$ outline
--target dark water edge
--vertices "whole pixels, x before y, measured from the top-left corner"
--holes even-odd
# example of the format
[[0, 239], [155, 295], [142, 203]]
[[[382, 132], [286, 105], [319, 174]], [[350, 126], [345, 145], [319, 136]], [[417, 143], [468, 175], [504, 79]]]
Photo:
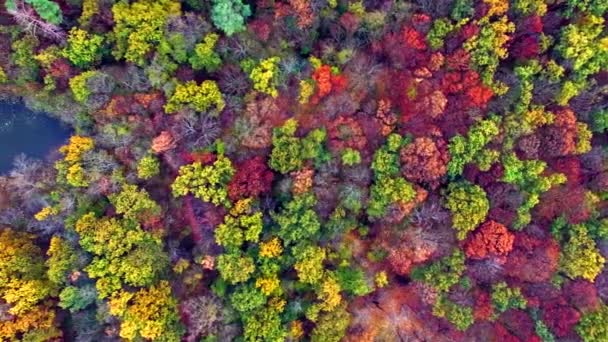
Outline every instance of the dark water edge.
[[43, 159], [66, 142], [71, 133], [71, 129], [56, 119], [42, 113], [38, 113], [29, 109], [22, 103], [0, 102], [0, 174], [5, 174], [13, 168], [13, 162], [15, 158], [22, 153], [29, 157], [39, 159]]

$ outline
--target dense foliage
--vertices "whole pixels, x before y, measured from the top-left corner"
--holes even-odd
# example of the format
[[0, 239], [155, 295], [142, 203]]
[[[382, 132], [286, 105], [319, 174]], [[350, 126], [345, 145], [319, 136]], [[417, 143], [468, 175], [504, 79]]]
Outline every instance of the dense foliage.
[[108, 0], [5, 0], [0, 11], [0, 101], [20, 101], [73, 127], [73, 135], [45, 161], [18, 158], [12, 171], [0, 178], [0, 341], [349, 341], [608, 341], [608, 2], [600, 0], [281, 0]]

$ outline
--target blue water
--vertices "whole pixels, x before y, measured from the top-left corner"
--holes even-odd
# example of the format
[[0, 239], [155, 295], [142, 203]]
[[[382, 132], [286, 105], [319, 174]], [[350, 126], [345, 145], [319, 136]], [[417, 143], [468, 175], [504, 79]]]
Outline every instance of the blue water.
[[30, 110], [21, 103], [16, 104], [0, 102], [0, 174], [4, 174], [12, 168], [13, 161], [16, 156], [23, 153], [29, 157], [43, 159], [51, 152], [55, 150], [66, 142], [70, 135], [71, 131], [67, 126], [61, 124], [59, 121], [41, 113], [37, 113]]

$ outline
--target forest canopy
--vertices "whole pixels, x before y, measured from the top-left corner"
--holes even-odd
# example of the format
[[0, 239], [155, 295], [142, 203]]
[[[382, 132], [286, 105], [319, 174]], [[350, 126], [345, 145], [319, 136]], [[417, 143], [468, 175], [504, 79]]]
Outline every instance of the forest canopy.
[[69, 125], [74, 133], [46, 159], [17, 158], [13, 170], [0, 177], [0, 341], [309, 341], [318, 342], [403, 341], [608, 341], [608, 1], [591, 0], [0, 0], [0, 102], [20, 101]]

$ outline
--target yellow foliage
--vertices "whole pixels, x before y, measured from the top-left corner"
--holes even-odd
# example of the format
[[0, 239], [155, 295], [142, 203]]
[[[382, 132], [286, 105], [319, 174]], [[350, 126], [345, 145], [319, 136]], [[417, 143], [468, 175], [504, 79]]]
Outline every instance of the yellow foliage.
[[280, 313], [281, 312], [283, 312], [286, 302], [285, 300], [277, 297], [272, 297], [268, 302], [268, 306], [273, 310]]
[[302, 104], [307, 104], [310, 98], [314, 93], [315, 87], [314, 88], [314, 83], [309, 80], [301, 80], [300, 82], [299, 99], [299, 103]]
[[190, 265], [190, 262], [187, 260], [183, 258], [180, 258], [174, 266], [173, 269], [175, 273], [180, 274], [184, 272]]
[[264, 295], [268, 296], [272, 294], [277, 290], [280, 288], [280, 282], [276, 275], [270, 277], [258, 278], [255, 285], [258, 289], [259, 288]]
[[259, 251], [260, 257], [265, 258], [272, 258], [280, 256], [283, 250], [280, 239], [278, 237], [274, 237], [268, 241], [260, 243], [259, 247], [260, 247]]
[[36, 55], [35, 54], [34, 58], [39, 64], [45, 68], [50, 68], [53, 62], [59, 58], [60, 54], [60, 49], [55, 45], [51, 45], [51, 46], [43, 50]]
[[591, 143], [592, 133], [589, 129], [587, 124], [582, 122], [577, 122], [577, 131], [576, 154], [585, 154], [591, 150]]
[[375, 275], [375, 283], [378, 288], [382, 288], [388, 285], [389, 281], [387, 275], [387, 274], [385, 271], [381, 271]]
[[29, 311], [17, 316], [13, 319], [8, 320], [0, 319], [0, 341], [14, 341], [23, 340], [22, 338], [23, 334], [32, 333], [38, 330], [44, 331], [44, 336], [49, 339], [55, 339], [59, 340], [62, 334], [61, 331], [54, 326], [55, 318], [55, 312], [51, 310], [45, 305], [39, 305]]
[[98, 0], [84, 0], [82, 6], [82, 13], [79, 19], [79, 23], [82, 25], [88, 25], [92, 16], [99, 12], [99, 5]]
[[496, 15], [502, 15], [506, 13], [509, 8], [509, 3], [508, 1], [500, 0], [483, 0], [483, 1], [489, 8], [486, 17], [490, 17]]
[[76, 163], [80, 161], [83, 154], [89, 150], [93, 149], [94, 145], [94, 140], [91, 138], [78, 135], [75, 135], [70, 138], [69, 144], [63, 146], [58, 150], [65, 155], [65, 161], [72, 163]]
[[323, 311], [331, 311], [335, 308], [340, 304], [342, 300], [342, 296], [340, 294], [341, 288], [334, 276], [328, 276], [322, 283], [319, 290], [317, 294], [318, 298], [321, 302], [320, 307]]
[[37, 221], [41, 221], [45, 220], [50, 216], [52, 216], [58, 214], [58, 210], [57, 209], [50, 206], [46, 206], [37, 213], [34, 216]]
[[304, 331], [302, 322], [300, 320], [296, 320], [290, 323], [290, 335], [292, 339], [299, 339], [304, 336]]
[[235, 217], [242, 215], [247, 214], [251, 212], [251, 208], [252, 198], [248, 198], [237, 201], [233, 208], [230, 211], [230, 215], [234, 216]]
[[218, 112], [222, 111], [225, 105], [221, 92], [215, 81], [209, 80], [205, 80], [199, 86], [194, 80], [183, 84], [178, 84], [173, 94], [164, 107], [167, 113], [173, 113], [180, 110], [185, 106], [190, 106], [195, 110], [201, 112], [207, 111], [211, 106], [215, 106]]

